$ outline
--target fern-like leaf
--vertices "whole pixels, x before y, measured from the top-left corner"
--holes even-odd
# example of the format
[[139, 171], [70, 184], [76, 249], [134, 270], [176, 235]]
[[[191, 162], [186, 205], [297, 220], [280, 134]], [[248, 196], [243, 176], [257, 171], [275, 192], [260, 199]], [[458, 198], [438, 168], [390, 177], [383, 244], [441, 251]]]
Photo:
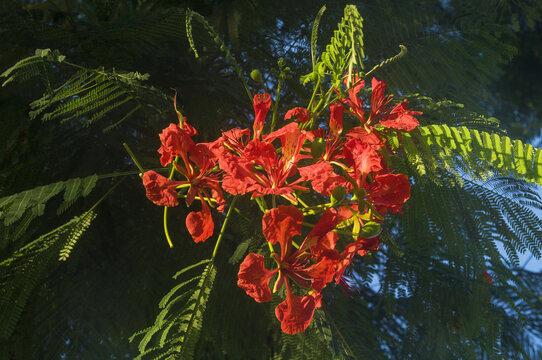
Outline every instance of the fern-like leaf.
[[[534, 148], [530, 145], [525, 145], [519, 140], [512, 140], [506, 136], [468, 128], [464, 126], [456, 127], [450, 127], [446, 125], [430, 125], [419, 128], [419, 133], [405, 133], [401, 134], [404, 143], [403, 148], [407, 156], [420, 175], [428, 174], [431, 179], [435, 180], [435, 175], [442, 167], [452, 172], [456, 167], [476, 179], [484, 180], [496, 176], [510, 176], [542, 185], [542, 150]], [[395, 134], [390, 137], [391, 144], [399, 144]], [[461, 174], [456, 171], [456, 175], [460, 178]]]
[[[132, 336], [130, 342], [138, 335], [144, 335], [138, 346], [140, 353], [136, 359], [164, 358], [170, 355], [174, 358], [185, 359], [192, 359], [201, 332], [204, 314], [216, 275], [216, 266], [209, 260], [205, 260], [182, 269], [174, 276], [177, 278], [207, 263], [201, 274], [184, 281], [177, 285], [164, 296], [159, 305], [162, 309], [155, 321], [154, 325]], [[193, 286], [197, 281], [197, 286]]]
[[0, 338], [8, 338], [13, 331], [20, 317], [26, 303], [31, 293], [40, 280], [47, 274], [47, 269], [53, 261], [62, 243], [69, 243], [78, 238], [87, 230], [96, 215], [92, 209], [74, 218], [67, 223], [40, 237], [18, 250], [11, 256], [0, 263]]

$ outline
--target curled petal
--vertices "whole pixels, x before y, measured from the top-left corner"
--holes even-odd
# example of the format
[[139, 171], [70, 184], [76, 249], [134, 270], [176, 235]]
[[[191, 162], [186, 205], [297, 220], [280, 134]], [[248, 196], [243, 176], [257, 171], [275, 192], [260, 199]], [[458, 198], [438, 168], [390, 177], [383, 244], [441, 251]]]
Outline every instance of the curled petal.
[[146, 191], [146, 195], [151, 201], [157, 205], [164, 206], [173, 207], [178, 205], [177, 193], [176, 188], [178, 182], [173, 181], [153, 171], [148, 171], [143, 174], [143, 181]]
[[271, 301], [272, 295], [269, 285], [269, 282], [272, 276], [276, 273], [278, 269], [271, 271], [266, 269], [264, 265], [264, 258], [262, 255], [250, 253], [246, 256], [239, 269], [237, 285], [243, 289], [250, 296], [258, 303]]
[[309, 233], [299, 249], [300, 252], [310, 248], [312, 253], [312, 247], [317, 246], [316, 251], [333, 250], [338, 239], [338, 234], [331, 232], [339, 223], [341, 219], [337, 214], [335, 209], [332, 208], [325, 211], [316, 225]]
[[275, 308], [275, 314], [277, 318], [281, 323], [281, 328], [284, 333], [293, 334], [304, 332], [312, 320], [317, 302], [314, 296], [308, 295], [302, 297], [294, 296], [291, 292], [287, 284], [287, 298]]
[[255, 118], [253, 126], [254, 134], [254, 138], [257, 139], [259, 138], [264, 124], [266, 115], [271, 105], [271, 96], [266, 93], [264, 94], [258, 94], [254, 95], [253, 103], [254, 107], [255, 114]]
[[292, 121], [296, 122], [303, 123], [307, 122], [309, 118], [309, 114], [307, 110], [307, 109], [300, 107], [295, 107], [287, 112], [285, 115], [284, 120], [286, 121], [291, 119]]
[[214, 223], [211, 214], [210, 210], [207, 204], [202, 199], [202, 210], [199, 212], [190, 212], [186, 218], [186, 225], [188, 230], [196, 243], [198, 242], [202, 242], [209, 238], [213, 233], [214, 227]]
[[283, 258], [288, 255], [293, 236], [301, 234], [302, 226], [303, 216], [300, 210], [293, 206], [281, 205], [270, 210], [263, 216], [262, 222], [263, 228], [263, 233], [266, 239], [272, 244], [274, 244], [278, 241], [281, 246], [281, 253]]

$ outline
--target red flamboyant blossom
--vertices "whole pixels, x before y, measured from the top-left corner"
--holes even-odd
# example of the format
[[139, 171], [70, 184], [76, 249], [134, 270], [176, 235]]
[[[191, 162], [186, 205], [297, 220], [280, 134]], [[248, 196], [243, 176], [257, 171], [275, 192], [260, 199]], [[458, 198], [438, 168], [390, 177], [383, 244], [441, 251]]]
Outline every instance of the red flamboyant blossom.
[[[281, 324], [281, 328], [285, 333], [292, 334], [304, 331], [310, 323], [315, 309], [320, 303], [320, 291], [328, 282], [332, 281], [335, 271], [335, 266], [338, 261], [338, 253], [333, 248], [338, 236], [331, 232], [337, 224], [339, 219], [332, 209], [325, 213], [321, 220], [307, 236], [298, 249], [294, 251], [293, 237], [301, 234], [303, 218], [301, 211], [292, 206], [280, 206], [268, 211], [264, 216], [262, 222], [264, 236], [271, 245], [280, 244], [280, 255], [273, 252], [272, 256], [279, 267], [272, 271], [265, 268], [263, 262], [263, 256], [249, 253], [241, 265], [238, 276], [238, 286], [244, 289], [246, 293], [258, 302], [270, 301], [271, 297], [269, 282], [274, 274], [278, 272], [278, 276], [272, 292], [278, 291], [285, 282], [287, 294], [286, 300], [277, 306], [275, 313]], [[293, 281], [300, 286], [308, 289], [312, 288], [318, 290], [302, 297], [293, 295], [290, 286], [289, 280]], [[313, 247], [318, 250], [316, 254], [309, 251]]]
[[213, 144], [195, 143], [191, 138], [197, 134], [196, 130], [185, 121], [181, 121], [182, 126], [171, 124], [159, 134], [162, 144], [158, 152], [162, 154], [161, 161], [163, 167], [172, 162], [174, 167], [185, 179], [181, 181], [172, 181], [152, 171], [146, 172], [142, 178], [147, 191], [147, 195], [155, 204], [169, 207], [178, 205], [177, 189], [189, 188], [186, 194], [186, 202], [189, 207], [198, 195], [201, 200], [202, 210], [198, 212], [193, 211], [186, 217], [186, 225], [195, 242], [203, 242], [213, 234], [214, 225], [208, 203], [212, 199], [216, 202], [218, 211], [222, 212], [225, 205], [219, 175], [215, 166], [217, 162], [217, 157], [213, 151]]
[[[300, 152], [306, 134], [298, 129], [294, 122], [264, 137], [263, 141], [258, 139], [252, 140], [242, 149], [242, 154], [235, 155], [226, 151], [219, 159], [220, 168], [225, 171], [222, 184], [223, 189], [234, 195], [252, 193], [252, 197], [256, 197], [271, 194], [283, 196], [292, 202], [298, 203], [292, 193], [295, 190], [307, 191], [308, 189], [300, 185], [301, 179], [286, 183], [288, 179], [297, 173], [297, 163], [301, 157]], [[280, 138], [282, 145], [282, 155], [279, 154], [271, 142], [276, 138]]]
[[374, 133], [374, 126], [379, 125], [388, 128], [401, 131], [410, 131], [419, 126], [419, 121], [412, 115], [422, 114], [422, 112], [408, 110], [408, 103], [407, 99], [393, 107], [391, 97], [384, 95], [385, 91], [386, 83], [373, 78], [372, 81], [371, 104], [370, 113], [368, 119], [365, 115], [363, 108], [363, 103], [357, 94], [364, 85], [363, 80], [348, 91], [349, 98], [340, 99], [342, 102], [350, 106], [349, 113], [359, 119], [362, 126], [351, 129], [347, 135], [350, 138], [357, 138], [366, 143], [375, 145], [379, 147], [383, 146], [383, 141], [378, 135]]
[[[214, 228], [214, 224], [207, 201], [214, 199], [217, 204], [217, 210], [221, 212], [224, 210], [225, 202], [220, 184], [220, 180], [216, 171], [215, 167], [217, 160], [213, 152], [209, 149], [209, 145], [201, 143], [195, 145], [191, 148], [189, 153], [182, 153], [180, 157], [184, 166], [174, 162], [175, 169], [184, 176], [186, 180], [177, 182], [180, 186], [188, 187], [188, 191], [186, 195], [186, 202], [189, 207], [198, 195], [201, 200], [202, 210], [198, 212], [191, 212], [186, 219], [186, 225], [195, 242], [200, 242], [204, 241], [212, 235]], [[211, 190], [210, 195], [207, 189]]]

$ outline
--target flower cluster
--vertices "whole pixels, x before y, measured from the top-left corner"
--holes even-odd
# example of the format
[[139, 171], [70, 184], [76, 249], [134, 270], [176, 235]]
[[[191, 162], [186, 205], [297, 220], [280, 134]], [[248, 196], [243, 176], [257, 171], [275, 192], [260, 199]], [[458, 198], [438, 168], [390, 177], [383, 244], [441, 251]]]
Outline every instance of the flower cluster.
[[[354, 85], [346, 90], [336, 89], [337, 99], [329, 105], [330, 115], [328, 125], [311, 130], [317, 115], [302, 107], [295, 107], [285, 114], [286, 125], [267, 134], [263, 133], [264, 123], [272, 101], [269, 94], [254, 95], [255, 120], [252, 129], [233, 129], [223, 132], [221, 137], [210, 143], [195, 143], [196, 130], [179, 115], [179, 124], [172, 124], [160, 134], [161, 146], [159, 150], [162, 166], [172, 165], [171, 177], [167, 178], [153, 171], [144, 172], [143, 179], [148, 198], [158, 205], [170, 207], [178, 205], [178, 196], [184, 197], [189, 207], [198, 198], [201, 203], [201, 211], [191, 211], [186, 220], [187, 227], [195, 242], [204, 241], [212, 235], [214, 227], [210, 207], [222, 212], [225, 206], [223, 191], [233, 195], [250, 194], [263, 211], [262, 230], [270, 252], [267, 268], [264, 254], [249, 253], [240, 265], [237, 285], [257, 302], [268, 302], [276, 292], [285, 287], [286, 298], [274, 310], [284, 333], [293, 334], [304, 331], [311, 322], [315, 309], [321, 306], [322, 291], [330, 282], [349, 287], [343, 275], [355, 256], [378, 250], [380, 227], [387, 212], [399, 213], [410, 196], [410, 184], [406, 175], [394, 173], [388, 165], [395, 152], [386, 142], [386, 131], [413, 131], [418, 125], [417, 112], [408, 110], [407, 100], [394, 105], [392, 98], [385, 95], [385, 83], [373, 78], [369, 113], [359, 94], [365, 83], [353, 75]], [[343, 132], [343, 117], [346, 113], [359, 121], [360, 125]], [[318, 204], [308, 205], [302, 198], [319, 200]], [[267, 208], [266, 196], [272, 200], [272, 208]], [[303, 227], [310, 229], [304, 237]], [[184, 179], [178, 181], [172, 179], [179, 176]], [[268, 270], [270, 262], [276, 265]]]

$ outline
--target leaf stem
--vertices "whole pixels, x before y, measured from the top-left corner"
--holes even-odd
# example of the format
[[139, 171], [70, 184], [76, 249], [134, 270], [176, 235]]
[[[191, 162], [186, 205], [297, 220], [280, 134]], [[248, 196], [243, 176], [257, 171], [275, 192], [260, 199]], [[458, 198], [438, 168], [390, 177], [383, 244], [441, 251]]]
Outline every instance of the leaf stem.
[[224, 234], [229, 219], [232, 213], [232, 211], [235, 207], [235, 203], [238, 197], [234, 197], [231, 203], [222, 226], [216, 243], [212, 254], [211, 261], [215, 259], [218, 249]]
[[127, 143], [125, 142], [124, 141], [123, 145], [125, 149], [128, 153], [131, 158], [140, 171], [141, 173], [141, 174], [145, 172], [143, 168], [136, 158], [134, 154]]

